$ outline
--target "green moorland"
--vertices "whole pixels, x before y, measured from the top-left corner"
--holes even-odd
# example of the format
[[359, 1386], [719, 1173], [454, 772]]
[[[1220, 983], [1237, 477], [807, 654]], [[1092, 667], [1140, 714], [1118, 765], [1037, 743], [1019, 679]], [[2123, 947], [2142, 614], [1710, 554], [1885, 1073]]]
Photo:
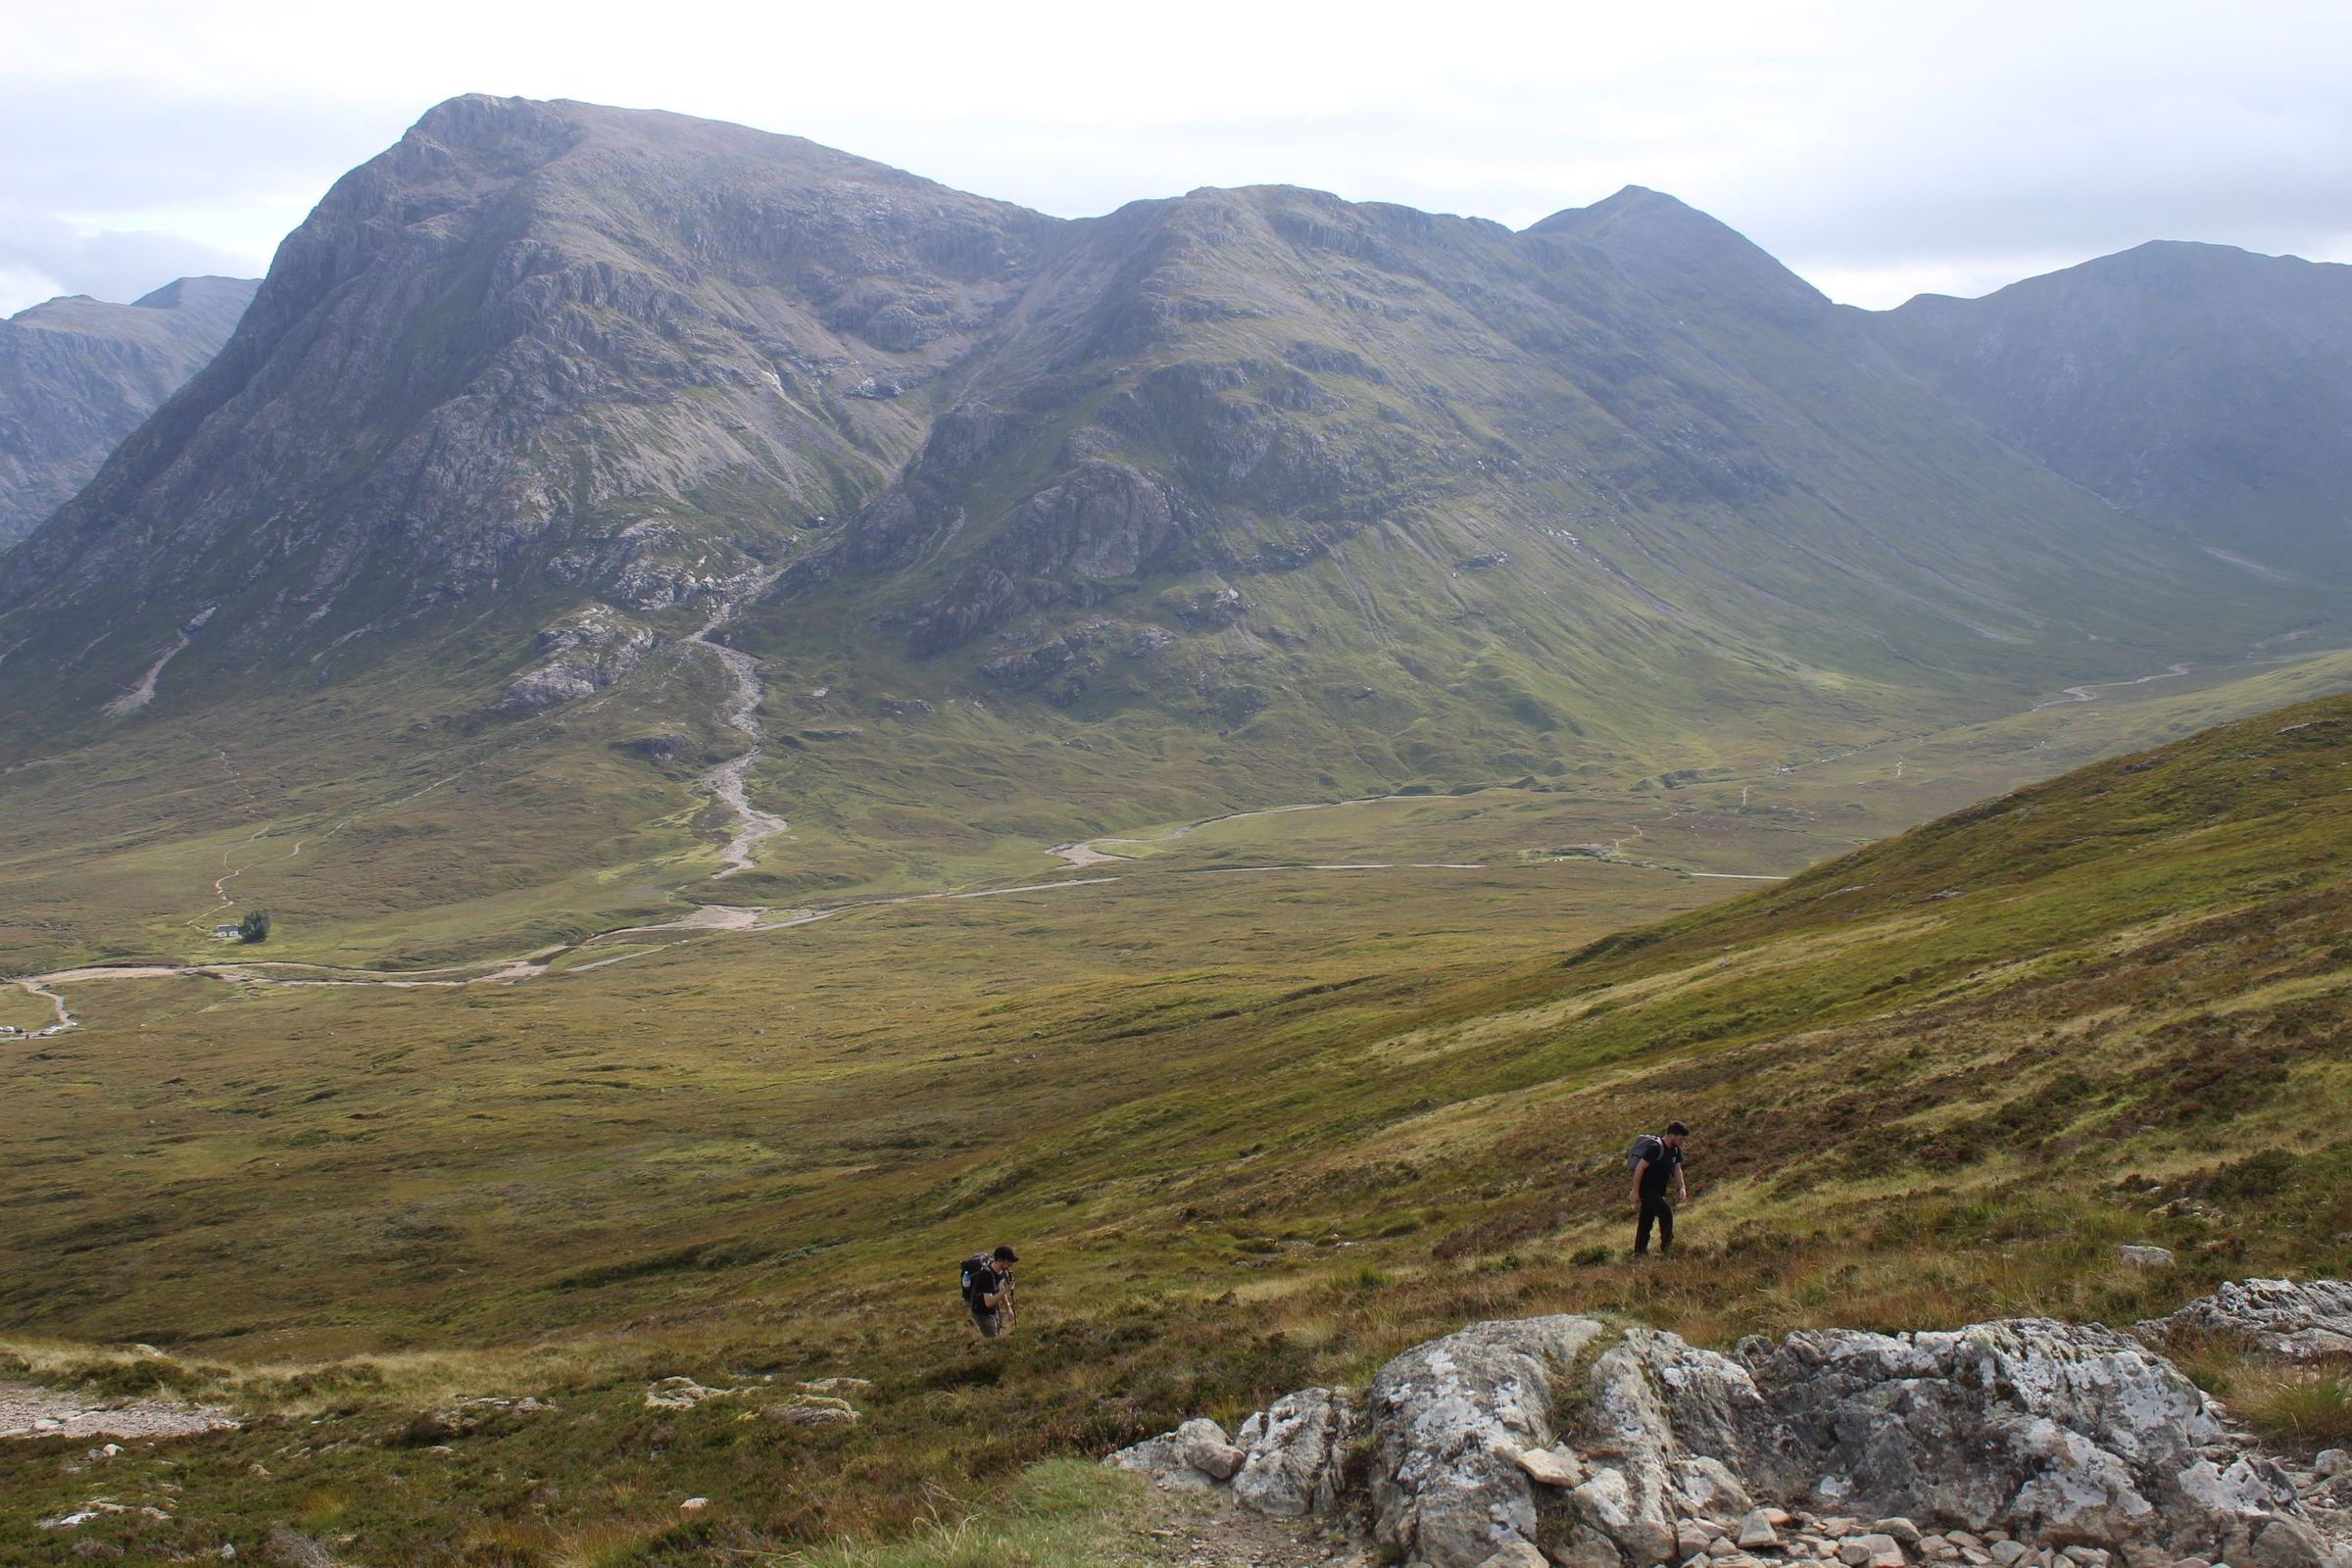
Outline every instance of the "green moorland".
[[[1234, 820], [998, 896], [867, 905], [777, 929], [623, 935], [514, 983], [402, 988], [183, 977], [67, 985], [83, 1029], [8, 1048], [0, 1309], [20, 1374], [110, 1392], [183, 1391], [237, 1403], [247, 1427], [92, 1461], [57, 1440], [0, 1447], [0, 1529], [29, 1562], [70, 1561], [76, 1541], [249, 1555], [285, 1524], [357, 1562], [671, 1563], [783, 1559], [827, 1541], [916, 1533], [879, 1561], [1056, 1559], [1053, 1546], [1132, 1505], [1054, 1467], [1202, 1411], [1231, 1419], [1291, 1386], [1360, 1378], [1396, 1348], [1475, 1316], [1569, 1308], [1626, 1313], [1712, 1342], [1811, 1323], [1925, 1326], [2023, 1310], [2128, 1321], [2236, 1274], [2352, 1268], [2352, 1138], [2331, 1114], [2352, 1093], [2352, 697], [2324, 698], [2031, 786], [1724, 903], [1705, 855], [1773, 854], [1718, 832], [1740, 808], [1801, 848], [1909, 806], [1869, 803], [1939, 776], [1937, 757], [2097, 749], [2231, 700], [2216, 688], [2044, 709], [1964, 742], [1939, 736], [1766, 775], [1629, 790], [1642, 834], [1607, 833], [1590, 804], [1510, 789]], [[1697, 1127], [1686, 1249], [1670, 1262], [1628, 1263], [1620, 1152], [1630, 1133], [1677, 1114]], [[1028, 1257], [1019, 1332], [984, 1348], [962, 1326], [946, 1276], [961, 1252], [1006, 1238]], [[2218, 1352], [2197, 1368], [2266, 1411], [2340, 1409], [2340, 1385], [2270, 1389]], [[801, 1383], [854, 1376], [857, 1424], [807, 1424]], [[687, 1410], [649, 1407], [647, 1386], [671, 1375], [737, 1392]], [[167, 1515], [109, 1514], [69, 1537], [30, 1527], [97, 1496]], [[2181, 1264], [2156, 1275], [2113, 1266], [2122, 1242], [2170, 1245]]]

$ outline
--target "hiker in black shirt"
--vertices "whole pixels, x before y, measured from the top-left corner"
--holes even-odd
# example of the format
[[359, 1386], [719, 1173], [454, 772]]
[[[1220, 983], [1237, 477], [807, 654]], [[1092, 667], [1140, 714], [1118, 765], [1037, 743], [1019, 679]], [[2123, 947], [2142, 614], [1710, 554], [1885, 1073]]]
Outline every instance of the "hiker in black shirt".
[[964, 1261], [961, 1272], [961, 1293], [979, 1332], [987, 1339], [994, 1339], [1013, 1324], [1013, 1265], [1019, 1258], [1011, 1247], [1000, 1245], [991, 1253], [979, 1253]]
[[1644, 1141], [1636, 1162], [1632, 1197], [1639, 1213], [1634, 1251], [1637, 1256], [1647, 1254], [1653, 1222], [1657, 1230], [1661, 1256], [1671, 1251], [1674, 1226], [1674, 1208], [1667, 1196], [1670, 1183], [1676, 1192], [1675, 1201], [1688, 1200], [1688, 1190], [1683, 1167], [1683, 1147], [1689, 1131], [1683, 1122], [1677, 1121], [1670, 1123], [1662, 1137]]

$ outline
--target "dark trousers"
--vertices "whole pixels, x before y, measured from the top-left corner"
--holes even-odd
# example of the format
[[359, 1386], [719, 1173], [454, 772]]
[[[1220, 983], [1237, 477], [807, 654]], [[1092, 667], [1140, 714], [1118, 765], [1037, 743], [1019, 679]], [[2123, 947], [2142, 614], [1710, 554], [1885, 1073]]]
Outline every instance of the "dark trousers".
[[1660, 1254], [1671, 1252], [1674, 1225], [1673, 1209], [1662, 1195], [1654, 1197], [1645, 1195], [1642, 1199], [1634, 1251], [1637, 1255], [1645, 1254], [1648, 1250], [1653, 1221], [1657, 1229]]

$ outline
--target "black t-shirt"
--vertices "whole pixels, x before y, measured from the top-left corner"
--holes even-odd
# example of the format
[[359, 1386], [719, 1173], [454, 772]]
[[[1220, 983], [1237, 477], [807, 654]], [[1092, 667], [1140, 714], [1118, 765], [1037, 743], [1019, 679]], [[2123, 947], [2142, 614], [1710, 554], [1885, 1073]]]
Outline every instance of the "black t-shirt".
[[990, 1310], [983, 1298], [998, 1294], [1004, 1287], [1005, 1272], [1004, 1265], [993, 1260], [977, 1260], [974, 1265], [972, 1290], [967, 1299], [975, 1311]]
[[1665, 1144], [1661, 1138], [1659, 1151], [1651, 1156], [1641, 1177], [1641, 1191], [1643, 1198], [1663, 1199], [1672, 1187], [1675, 1171], [1683, 1164], [1683, 1152], [1680, 1148]]

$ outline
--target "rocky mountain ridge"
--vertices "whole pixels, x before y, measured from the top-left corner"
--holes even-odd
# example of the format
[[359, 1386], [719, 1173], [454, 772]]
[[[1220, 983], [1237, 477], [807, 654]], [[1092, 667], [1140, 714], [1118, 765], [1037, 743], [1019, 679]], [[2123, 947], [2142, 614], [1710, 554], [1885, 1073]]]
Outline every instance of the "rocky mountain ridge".
[[[2336, 448], [2263, 447], [2300, 469], [2141, 475], [2143, 507], [2035, 438], [2049, 421], [1994, 398], [2007, 362], [1972, 348], [1976, 309], [1881, 318], [1836, 307], [1736, 232], [1663, 194], [1635, 187], [1521, 230], [1282, 186], [1197, 191], [1076, 221], [1031, 214], [798, 139], [670, 115], [473, 95], [435, 107], [396, 146], [344, 177], [287, 242], [231, 343], [0, 567], [0, 726], [45, 752], [254, 696], [382, 685], [361, 701], [427, 724], [521, 718], [670, 679], [676, 651], [722, 611], [727, 644], [853, 717], [988, 714], [1001, 745], [1101, 724], [1151, 756], [1247, 746], [1215, 804], [1478, 777], [1640, 775], [1809, 752], [2016, 710], [2070, 686], [2238, 656], [2265, 637], [2336, 629], [2348, 607], [2326, 536]], [[2273, 272], [2223, 267], [2205, 286], [2335, 342], [2327, 311], [2239, 298]], [[2078, 397], [2076, 423], [2100, 432], [2125, 415]]]
[[96, 473], [108, 455], [224, 344], [259, 286], [258, 280], [191, 277], [175, 280], [128, 305], [108, 304], [85, 296], [61, 297], [28, 308], [0, 322], [0, 551], [32, 531]]
[[2352, 267], [2256, 255], [2220, 245], [2158, 241], [1967, 301], [1927, 295], [1876, 319], [1878, 333], [1942, 391], [1975, 410], [2008, 440], [2122, 510], [2187, 531], [2201, 546], [2275, 569], [2333, 570], [2341, 564], [2352, 517], [2342, 500], [2352, 459], [2352, 372], [2338, 348], [2352, 328]]
[[1566, 1315], [1480, 1323], [1396, 1356], [1362, 1392], [1304, 1389], [1250, 1417], [1236, 1441], [1204, 1419], [1116, 1453], [1107, 1461], [1175, 1488], [1222, 1489], [1240, 1505], [1276, 1516], [1353, 1518], [1383, 1554], [1416, 1568], [1765, 1568], [1779, 1563], [1872, 1568], [1951, 1562], [1978, 1568], [2338, 1567], [2352, 1560], [2352, 1461], [2340, 1449], [2290, 1469], [2245, 1435], [2156, 1348], [2171, 1328], [2263, 1336], [2288, 1318], [2323, 1336], [2352, 1333], [2352, 1287], [2249, 1280], [2129, 1336], [2098, 1326], [2020, 1319], [1900, 1335], [1821, 1329], [1742, 1342], [1731, 1356], [1696, 1348], [1673, 1334]]

